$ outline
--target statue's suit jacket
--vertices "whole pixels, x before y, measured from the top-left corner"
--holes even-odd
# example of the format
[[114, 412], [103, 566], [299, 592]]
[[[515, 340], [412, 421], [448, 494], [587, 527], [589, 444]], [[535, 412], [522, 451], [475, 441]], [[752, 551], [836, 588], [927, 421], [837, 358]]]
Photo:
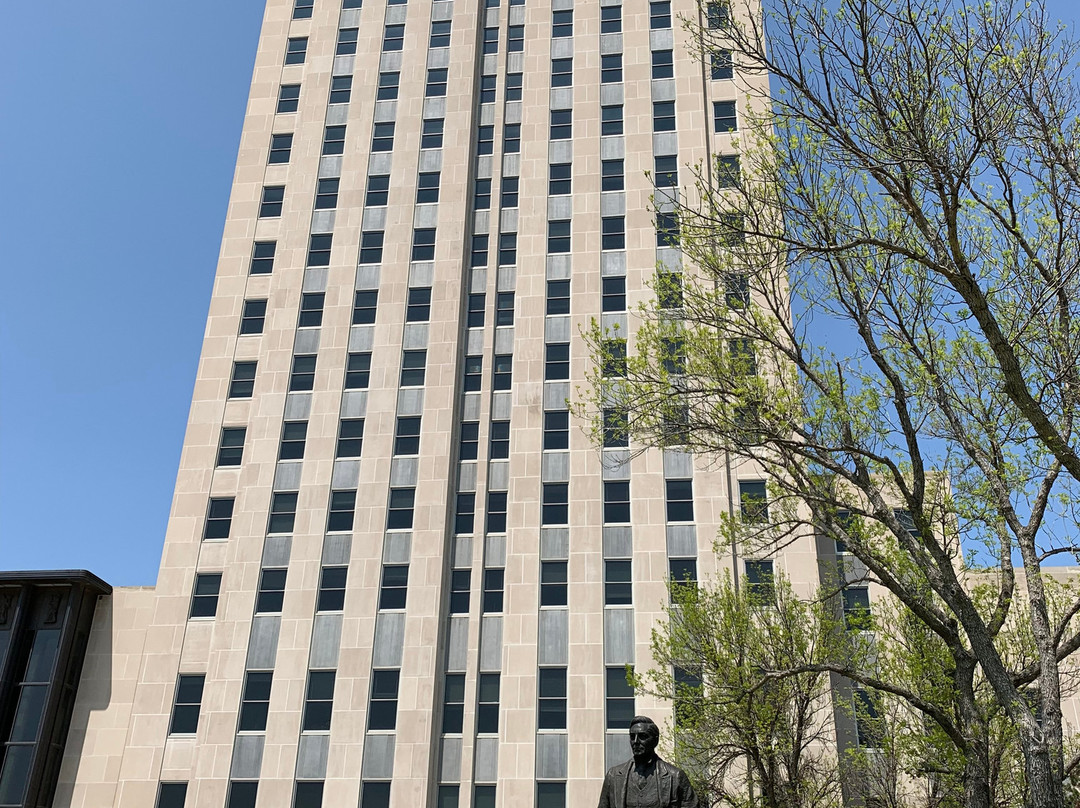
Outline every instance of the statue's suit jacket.
[[[660, 808], [706, 808], [699, 801], [685, 773], [677, 767], [657, 757], [656, 762], [656, 775], [659, 779]], [[607, 770], [597, 808], [625, 808], [629, 775], [635, 766], [632, 759]]]

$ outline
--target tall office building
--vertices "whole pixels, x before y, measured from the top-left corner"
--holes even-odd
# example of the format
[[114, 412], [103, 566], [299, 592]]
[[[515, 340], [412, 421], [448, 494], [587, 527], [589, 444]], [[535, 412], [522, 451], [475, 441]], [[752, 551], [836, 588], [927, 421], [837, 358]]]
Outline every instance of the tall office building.
[[[646, 297], [657, 263], [682, 272], [670, 200], [693, 185], [688, 166], [734, 155], [748, 87], [727, 52], [702, 54], [681, 21], [725, 25], [725, 5], [699, 9], [694, 0], [407, 0], [268, 0], [177, 485], [156, 588], [117, 589], [96, 614], [54, 804], [81, 808], [355, 806], [364, 808], [578, 806], [596, 801], [605, 767], [628, 756], [627, 723], [637, 711], [665, 719], [671, 708], [634, 695], [625, 682], [625, 665], [649, 665], [649, 633], [663, 616], [669, 578], [710, 576], [746, 562], [712, 552], [717, 525], [744, 500], [756, 503], [764, 485], [753, 467], [705, 464], [676, 449], [635, 454], [616, 428], [598, 450], [567, 412], [591, 362], [578, 332], [594, 318], [633, 341], [633, 308]], [[774, 561], [807, 587], [818, 577], [810, 539]]]

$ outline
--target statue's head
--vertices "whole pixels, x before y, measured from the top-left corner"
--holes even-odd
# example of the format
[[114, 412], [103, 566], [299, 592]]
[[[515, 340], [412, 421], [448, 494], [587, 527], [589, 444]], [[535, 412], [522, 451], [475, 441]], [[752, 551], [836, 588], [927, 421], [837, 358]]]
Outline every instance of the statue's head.
[[659, 741], [660, 734], [658, 726], [651, 718], [644, 716], [635, 716], [631, 722], [629, 732], [631, 749], [636, 762], [646, 762], [652, 758]]

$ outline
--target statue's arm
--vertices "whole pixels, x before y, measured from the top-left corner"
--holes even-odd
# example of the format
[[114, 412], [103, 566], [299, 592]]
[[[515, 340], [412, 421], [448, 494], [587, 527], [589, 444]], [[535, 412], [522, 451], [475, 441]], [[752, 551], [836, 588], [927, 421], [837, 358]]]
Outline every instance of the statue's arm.
[[700, 801], [689, 780], [685, 772], [679, 770], [678, 787], [679, 800], [678, 805], [682, 808], [706, 808], [706, 806]]
[[610, 776], [605, 775], [601, 792], [598, 804], [598, 808], [612, 808], [611, 797], [611, 793]]

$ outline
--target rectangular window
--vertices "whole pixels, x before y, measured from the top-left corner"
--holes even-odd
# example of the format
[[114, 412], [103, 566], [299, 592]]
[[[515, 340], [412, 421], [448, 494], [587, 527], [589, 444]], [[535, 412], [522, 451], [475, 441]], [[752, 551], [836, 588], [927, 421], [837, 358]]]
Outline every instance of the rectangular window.
[[738, 155], [724, 155], [717, 157], [716, 168], [716, 178], [717, 187], [722, 188], [732, 188], [739, 187], [740, 183], [740, 163]]
[[[307, 258], [307, 267], [313, 267], [330, 266], [333, 234], [315, 234], [310, 236]], [[338, 179], [331, 180], [319, 180], [319, 194], [327, 194], [331, 196], [327, 203], [332, 207], [336, 205]], [[316, 208], [319, 203], [319, 196], [316, 196]]]
[[272, 681], [272, 671], [248, 671], [245, 675], [237, 729], [238, 732], [265, 732], [266, 726]]
[[417, 288], [410, 288], [408, 292], [406, 314], [406, 322], [425, 322], [430, 319], [431, 291], [431, 287], [419, 287]]
[[622, 338], [602, 340], [603, 354], [601, 368], [601, 374], [606, 377], [625, 377], [627, 369], [627, 357], [626, 340]]
[[463, 369], [463, 392], [476, 392], [480, 390], [482, 386], [483, 357], [479, 355], [465, 357]]
[[473, 328], [483, 327], [485, 320], [485, 306], [486, 296], [482, 293], [470, 294], [467, 301], [467, 328]]
[[499, 251], [498, 262], [499, 266], [514, 265], [516, 262], [517, 232], [513, 233], [501, 233], [499, 237]]
[[505, 570], [501, 568], [484, 569], [483, 578], [483, 586], [482, 609], [483, 613], [501, 613], [503, 609], [503, 602]]
[[566, 561], [545, 561], [540, 563], [540, 606], [566, 606]]
[[678, 167], [677, 156], [673, 155], [665, 155], [654, 157], [654, 174], [653, 176], [656, 187], [678, 187]]
[[773, 601], [774, 595], [773, 561], [769, 560], [746, 560], [745, 568], [746, 592], [752, 597], [762, 600]]
[[569, 195], [571, 192], [572, 180], [572, 164], [567, 163], [549, 165], [549, 195]]
[[602, 34], [617, 33], [621, 33], [622, 29], [622, 5], [614, 5], [612, 6], [603, 6], [600, 10], [601, 26], [600, 30]]
[[544, 483], [542, 501], [542, 525], [561, 525], [568, 524], [568, 483]]
[[696, 589], [697, 575], [696, 558], [674, 558], [669, 560], [669, 572], [673, 591], [677, 591], [682, 588], [689, 589]]
[[293, 808], [322, 808], [323, 804], [324, 784], [322, 781], [298, 781], [296, 784], [293, 804]]
[[635, 715], [635, 706], [634, 691], [627, 679], [627, 672], [624, 666], [606, 668], [606, 730], [628, 730], [632, 719]]
[[692, 522], [694, 518], [692, 483], [691, 479], [666, 480], [666, 513], [668, 522]]
[[733, 62], [731, 50], [725, 49], [712, 51], [711, 56], [711, 79], [716, 80], [733, 79]]
[[548, 253], [553, 254], [569, 253], [571, 249], [571, 220], [553, 220], [548, 222], [548, 232], [547, 249]]
[[450, 43], [451, 25], [451, 21], [434, 21], [431, 25], [429, 44], [429, 48], [437, 48], [448, 47]]
[[522, 52], [524, 49], [524, 25], [510, 25], [508, 28], [508, 52]]
[[741, 338], [728, 341], [729, 357], [733, 374], [743, 377], [757, 375], [756, 357], [753, 342], [749, 339]]
[[673, 672], [674, 696], [674, 717], [676, 726], [681, 725], [685, 726], [699, 714], [703, 706], [702, 681], [699, 676], [685, 669], [675, 666]]
[[293, 138], [293, 134], [272, 134], [270, 149], [268, 159], [268, 164], [284, 164], [289, 162]]
[[[478, 683], [477, 732], [483, 734], [497, 734], [499, 727], [500, 673], [480, 673]], [[479, 800], [474, 800], [474, 806], [480, 808]], [[493, 801], [490, 806], [494, 808]], [[499, 612], [501, 610], [501, 599]]]
[[709, 29], [722, 29], [727, 27], [730, 23], [730, 7], [727, 0], [720, 0], [716, 2], [708, 2], [706, 7], [707, 25]]
[[483, 28], [482, 39], [482, 54], [487, 55], [494, 54], [498, 52], [499, 29], [496, 27]]
[[401, 51], [403, 47], [404, 33], [404, 24], [385, 25], [382, 47], [383, 52]]
[[471, 581], [471, 569], [456, 569], [451, 571], [449, 609], [449, 614], [467, 614], [469, 610]]
[[569, 412], [565, 410], [544, 411], [544, 417], [543, 450], [563, 450], [568, 449], [569, 437]]
[[859, 746], [869, 748], [880, 748], [882, 744], [883, 729], [881, 725], [879, 706], [880, 699], [869, 691], [861, 688], [855, 688], [853, 692], [854, 709], [856, 722], [857, 738]]
[[[463, 725], [465, 692], [465, 675], [460, 673], [446, 673], [444, 683], [444, 698], [442, 732], [446, 734], [461, 734]], [[456, 807], [457, 803], [456, 798], [451, 804]]]
[[510, 434], [510, 421], [492, 421], [490, 435], [490, 448], [489, 459], [507, 459], [509, 456]]
[[[659, 308], [664, 309], [672, 309], [681, 308], [683, 303], [682, 275], [677, 272], [659, 272], [656, 288]], [[680, 370], [671, 372], [682, 372]]]
[[769, 516], [766, 485], [764, 481], [757, 480], [753, 481], [741, 480], [739, 484], [739, 495], [741, 516], [744, 521], [754, 523], [765, 523], [769, 521]]
[[620, 312], [626, 310], [626, 285], [624, 276], [602, 277], [602, 312]]
[[264, 568], [261, 572], [258, 592], [255, 607], [255, 613], [280, 613], [282, 609], [287, 576], [287, 568]]
[[550, 140], [568, 139], [572, 138], [572, 110], [568, 109], [550, 110]]
[[434, 260], [436, 231], [434, 228], [419, 228], [413, 230], [413, 237], [411, 261], [429, 261]]
[[444, 119], [424, 119], [422, 122], [421, 149], [437, 148], [441, 148], [443, 143]]
[[622, 54], [609, 54], [601, 56], [601, 83], [615, 83], [623, 81]]
[[417, 204], [437, 203], [439, 200], [440, 178], [440, 172], [420, 172], [418, 178], [416, 200]]
[[602, 174], [602, 191], [620, 191], [624, 190], [624, 162], [621, 158], [617, 160], [602, 160], [601, 164]]
[[246, 432], [246, 427], [226, 427], [222, 429], [219, 443], [216, 466], [237, 466], [241, 465]]
[[547, 296], [546, 315], [556, 315], [569, 314], [570, 310], [570, 280], [552, 280], [547, 282]]
[[395, 123], [391, 121], [389, 122], [378, 122], [374, 124], [371, 151], [378, 152], [392, 151], [395, 129]]
[[203, 539], [227, 539], [230, 533], [232, 517], [235, 499], [231, 497], [227, 498], [210, 498], [204, 532]]
[[470, 267], [485, 267], [488, 263], [488, 255], [489, 237], [486, 233], [482, 235], [473, 235], [471, 244]]
[[195, 576], [195, 580], [189, 615], [190, 618], [213, 618], [216, 614], [222, 577], [222, 573], [200, 573]]
[[333, 701], [336, 679], [336, 671], [330, 670], [309, 671], [302, 722], [302, 730], [306, 732], [325, 732], [330, 730], [333, 706]]
[[270, 534], [289, 533], [293, 532], [298, 495], [294, 492], [279, 492], [273, 494], [267, 532]]
[[566, 729], [567, 688], [566, 683], [566, 668], [540, 668], [538, 679], [538, 729]]
[[373, 324], [376, 318], [378, 295], [378, 290], [359, 290], [355, 292], [352, 319], [352, 325], [362, 325]]
[[391, 72], [383, 72], [379, 74], [377, 94], [376, 96], [377, 100], [394, 100], [398, 98], [400, 76], [400, 72], [395, 71]]
[[505, 100], [509, 102], [512, 101], [521, 101], [522, 97], [523, 79], [523, 74], [519, 73], [511, 73], [506, 76], [506, 87]]
[[601, 135], [623, 135], [623, 105], [608, 105], [601, 107]]
[[356, 490], [341, 490], [331, 492], [327, 524], [327, 532], [342, 531], [351, 531], [353, 526], [356, 502]]
[[845, 587], [842, 592], [842, 598], [845, 627], [849, 630], [856, 630], [865, 631], [871, 629], [870, 617], [871, 609], [868, 587], [863, 586], [859, 587]]
[[389, 175], [373, 175], [368, 177], [365, 202], [365, 206], [386, 206], [388, 199], [389, 179]]
[[366, 389], [369, 383], [371, 359], [371, 352], [348, 353], [344, 389]]
[[425, 97], [443, 97], [446, 95], [448, 79], [448, 69], [444, 68], [432, 68], [427, 70], [427, 77], [425, 89]]
[[276, 110], [276, 114], [297, 112], [300, 94], [301, 84], [288, 84], [280, 86]]
[[387, 516], [387, 530], [411, 530], [413, 523], [413, 519], [415, 499], [415, 488], [390, 488]]
[[187, 782], [161, 782], [159, 788], [158, 797], [154, 808], [185, 808], [187, 789]]
[[680, 230], [677, 214], [673, 212], [656, 212], [656, 221], [657, 247], [678, 247]]
[[632, 601], [631, 559], [604, 560], [604, 605], [630, 605]]
[[[625, 249], [625, 217], [621, 216], [614, 217], [602, 217], [602, 250], [621, 250]], [[620, 174], [619, 178], [620, 182], [622, 178]]]
[[512, 385], [512, 369], [513, 357], [510, 355], [495, 355], [493, 363], [493, 391], [500, 391], [510, 390]]
[[226, 804], [226, 808], [255, 808], [256, 804], [258, 787], [258, 781], [230, 781], [229, 790]]
[[259, 218], [265, 218], [280, 217], [282, 211], [285, 186], [267, 186], [262, 189], [262, 194], [259, 212]]
[[308, 41], [307, 37], [288, 38], [284, 65], [303, 64], [306, 58], [307, 45]]
[[603, 448], [621, 448], [628, 447], [628, 412], [622, 408], [608, 408], [603, 410]]
[[630, 481], [606, 481], [603, 485], [604, 496], [603, 507], [604, 522], [609, 524], [614, 523], [630, 523]]
[[322, 150], [322, 155], [340, 155], [344, 153], [344, 148], [346, 129], [345, 125], [339, 126], [329, 126], [325, 128]]
[[[474, 202], [474, 210], [488, 210], [491, 206], [491, 197], [492, 179], [477, 179], [475, 182], [473, 202]], [[476, 237], [474, 236], [474, 242]]]
[[257, 365], [257, 362], [234, 362], [228, 395], [229, 398], [248, 398], [252, 397]]
[[169, 729], [169, 734], [194, 734], [197, 729], [205, 680], [205, 674], [182, 674], [178, 677]]
[[521, 124], [506, 124], [504, 128], [504, 145], [503, 150], [505, 154], [514, 154], [520, 152]]
[[408, 564], [384, 565], [382, 573], [379, 604], [379, 610], [395, 610], [404, 609], [406, 605], [408, 578]]
[[676, 127], [675, 108], [675, 102], [671, 101], [653, 102], [653, 131], [658, 132], [675, 131]]
[[736, 101], [719, 101], [713, 103], [714, 111], [714, 129], [716, 133], [737, 132]]
[[652, 79], [668, 79], [673, 78], [673, 50], [659, 50], [652, 52]]
[[360, 808], [389, 808], [390, 802], [390, 782], [364, 782], [362, 785]]
[[573, 10], [563, 10], [561, 11], [553, 11], [552, 16], [552, 38], [558, 38], [571, 37], [573, 34]]
[[334, 612], [343, 610], [346, 589], [348, 566], [328, 566], [321, 569], [319, 589], [317, 599], [317, 612]]
[[750, 296], [748, 275], [741, 273], [730, 273], [725, 276], [724, 282], [725, 284], [725, 300], [727, 305], [731, 308], [743, 308], [749, 304]]
[[500, 203], [502, 208], [514, 208], [518, 207], [518, 203], [519, 177], [503, 177], [501, 185], [501, 196]]
[[399, 417], [397, 421], [393, 455], [419, 455], [419, 449], [421, 426], [421, 419], [418, 415], [408, 417]]
[[288, 392], [307, 391], [313, 390], [317, 356], [313, 354], [305, 354], [303, 355], [294, 355], [293, 359]]
[[537, 787], [536, 808], [566, 808], [566, 782], [537, 782]]
[[254, 242], [251, 260], [249, 268], [249, 273], [253, 275], [258, 274], [271, 274], [273, 269], [274, 259], [276, 251], [276, 241], [265, 241], [261, 242]]
[[550, 343], [545, 346], [545, 381], [553, 381], [568, 380], [570, 371], [570, 343]]
[[338, 33], [338, 37], [335, 55], [339, 56], [344, 55], [354, 55], [357, 49], [358, 35], [358, 29], [353, 28], [347, 29], [340, 29]]
[[300, 327], [317, 327], [322, 325], [323, 308], [325, 295], [321, 293], [306, 293], [302, 294], [298, 325]]
[[423, 386], [425, 380], [426, 350], [407, 350], [403, 352], [402, 367], [399, 385], [403, 387], [416, 386]]
[[568, 87], [573, 85], [573, 62], [572, 58], [565, 58], [563, 59], [553, 59], [551, 63], [551, 87]]
[[475, 421], [471, 422], [463, 422], [461, 426], [459, 448], [459, 460], [473, 460], [477, 459], [478, 453], [478, 441], [479, 423]]
[[288, 421], [283, 423], [283, 427], [278, 460], [289, 460], [302, 459], [304, 455], [307, 425], [307, 421]]
[[498, 292], [496, 299], [496, 326], [509, 326], [514, 324], [514, 305], [515, 297], [514, 292]]
[[373, 670], [371, 678], [371, 695], [368, 726], [368, 730], [394, 730], [396, 726], [396, 720], [399, 679], [399, 670]]
[[240, 317], [240, 335], [251, 334], [262, 334], [262, 326], [266, 322], [267, 306], [267, 300], [244, 300], [244, 310]]
[[339, 104], [349, 102], [351, 97], [352, 79], [352, 75], [344, 75], [342, 76], [333, 76], [331, 82], [331, 87], [329, 97], [329, 104]]
[[671, 17], [671, 5], [669, 0], [661, 0], [658, 2], [650, 2], [649, 6], [650, 10], [650, 29], [672, 28]]
[[475, 493], [459, 493], [456, 498], [455, 521], [454, 533], [458, 535], [465, 535], [474, 533], [475, 515]]
[[486, 533], [490, 534], [505, 533], [507, 522], [507, 492], [489, 491], [487, 500], [486, 525]]

